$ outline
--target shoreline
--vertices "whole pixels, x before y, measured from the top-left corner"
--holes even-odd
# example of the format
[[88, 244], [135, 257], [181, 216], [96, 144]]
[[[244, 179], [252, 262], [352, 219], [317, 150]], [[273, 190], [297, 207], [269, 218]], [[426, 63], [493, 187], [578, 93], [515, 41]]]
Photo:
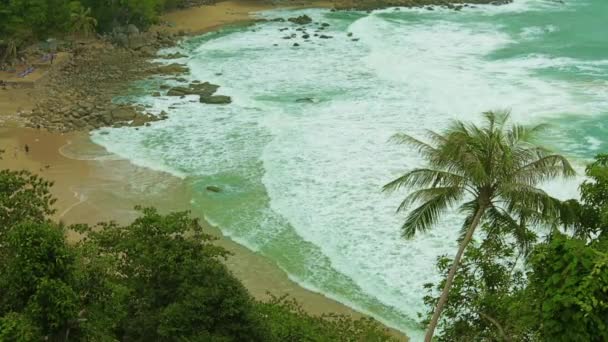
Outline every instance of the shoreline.
[[[55, 133], [29, 128], [19, 127], [23, 119], [8, 113], [33, 107], [31, 90], [19, 89], [9, 89], [9, 102], [0, 93], [0, 104], [5, 103], [8, 109], [0, 109], [8, 114], [0, 116], [3, 128], [0, 129], [0, 145], [6, 151], [0, 162], [0, 168], [25, 169], [36, 173], [54, 182], [52, 193], [57, 198], [55, 218], [68, 224], [81, 223], [94, 224], [104, 221], [114, 220], [120, 223], [128, 223], [136, 217], [135, 205], [155, 206], [162, 212], [191, 210], [190, 197], [185, 181], [169, 174], [136, 166], [126, 160], [110, 155], [103, 148], [92, 143], [87, 132]], [[256, 299], [267, 299], [269, 292], [277, 296], [288, 294], [299, 302], [308, 313], [315, 314], [332, 313], [345, 314], [357, 318], [368, 316], [339, 302], [305, 288], [290, 279], [288, 275], [271, 260], [246, 248], [223, 235], [220, 229], [211, 225], [200, 215], [196, 215], [207, 231], [218, 238], [216, 244], [234, 253], [227, 261], [228, 267]], [[308, 2], [304, 4], [275, 5], [246, 1], [225, 1], [212, 6], [201, 6], [167, 13], [162, 19], [168, 22], [175, 20], [181, 23], [169, 29], [192, 35], [213, 31], [226, 25], [254, 22], [251, 12], [281, 8], [330, 7], [330, 2]], [[389, 328], [393, 335], [403, 341], [407, 340], [404, 334]], [[80, 238], [76, 233], [67, 237], [72, 242]], [[24, 149], [25, 145], [29, 146], [29, 154]]]

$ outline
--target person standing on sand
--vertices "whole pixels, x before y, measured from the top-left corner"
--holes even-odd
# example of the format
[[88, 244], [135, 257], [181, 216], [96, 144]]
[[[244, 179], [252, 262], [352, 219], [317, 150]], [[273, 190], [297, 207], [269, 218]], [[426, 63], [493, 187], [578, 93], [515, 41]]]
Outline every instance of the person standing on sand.
[[29, 147], [26, 143], [25, 145], [25, 150], [26, 154], [29, 153]]

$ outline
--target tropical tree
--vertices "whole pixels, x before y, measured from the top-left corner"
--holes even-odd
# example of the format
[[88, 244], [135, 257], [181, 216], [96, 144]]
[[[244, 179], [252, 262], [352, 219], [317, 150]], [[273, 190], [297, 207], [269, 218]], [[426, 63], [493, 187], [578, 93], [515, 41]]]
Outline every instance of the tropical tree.
[[398, 134], [393, 137], [394, 141], [415, 147], [429, 166], [412, 170], [384, 186], [384, 191], [393, 191], [408, 187], [414, 190], [399, 204], [398, 212], [405, 211], [413, 204], [420, 204], [408, 214], [402, 228], [404, 237], [411, 238], [417, 233], [429, 231], [447, 209], [458, 206], [466, 216], [462, 229], [458, 250], [449, 271], [439, 300], [427, 329], [425, 341], [431, 341], [441, 313], [448, 299], [449, 291], [462, 256], [480, 223], [487, 222], [491, 226], [512, 233], [522, 248], [528, 247], [533, 236], [526, 227], [528, 223], [536, 224], [559, 216], [559, 201], [537, 187], [539, 183], [558, 176], [571, 176], [575, 173], [567, 159], [535, 144], [535, 139], [546, 126], [542, 125], [530, 127], [514, 124], [508, 125], [509, 113], [505, 111], [484, 113], [485, 124], [481, 127], [456, 121], [442, 134], [431, 131], [427, 132], [431, 142], [427, 143], [406, 134]]
[[80, 33], [86, 38], [88, 38], [90, 34], [94, 32], [97, 25], [97, 20], [91, 16], [91, 7], [86, 8], [82, 7], [79, 3], [73, 10], [71, 14], [72, 28], [72, 32], [76, 33]]

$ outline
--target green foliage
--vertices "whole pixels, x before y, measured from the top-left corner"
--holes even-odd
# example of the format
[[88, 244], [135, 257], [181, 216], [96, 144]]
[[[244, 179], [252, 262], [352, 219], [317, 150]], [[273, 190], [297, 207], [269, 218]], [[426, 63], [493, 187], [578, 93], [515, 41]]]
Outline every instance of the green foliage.
[[40, 340], [42, 339], [42, 334], [39, 328], [31, 321], [27, 315], [14, 312], [9, 312], [0, 318], [0, 341], [5, 341], [26, 342]]
[[[440, 322], [440, 332], [437, 337], [437, 341], [535, 341], [534, 323], [536, 318], [527, 298], [522, 291], [526, 284], [526, 279], [518, 262], [522, 262], [522, 255], [516, 244], [500, 234], [490, 234], [481, 243], [475, 242], [470, 245], [463, 258], [449, 294], [449, 299]], [[424, 284], [429, 294], [423, 299], [429, 310], [423, 317], [423, 324], [428, 324], [434, 308], [439, 298], [436, 294], [443, 289], [444, 281], [437, 284]], [[447, 274], [452, 260], [446, 257], [439, 257], [437, 266], [441, 274]], [[487, 225], [482, 228], [486, 234], [494, 229]]]
[[448, 209], [460, 205], [459, 209], [468, 215], [462, 228], [466, 231], [478, 210], [482, 213], [482, 221], [490, 222], [493, 226], [510, 229], [523, 247], [527, 246], [528, 234], [525, 223], [542, 221], [547, 216], [556, 216], [559, 202], [537, 187], [539, 183], [560, 176], [573, 176], [574, 171], [564, 156], [551, 152], [535, 143], [539, 133], [543, 131], [546, 126], [527, 127], [515, 124], [508, 126], [509, 112], [485, 112], [483, 127], [456, 121], [442, 134], [431, 131], [427, 132], [430, 144], [405, 134], [399, 134], [393, 137], [394, 142], [409, 145], [418, 151], [429, 167], [414, 169], [385, 185], [384, 191], [393, 191], [405, 188], [413, 190], [402, 202], [397, 211], [407, 211], [413, 203], [420, 205], [410, 211], [402, 227], [404, 236], [410, 238], [417, 233], [429, 230]]
[[367, 342], [396, 341], [376, 321], [366, 318], [355, 320], [347, 316], [339, 315], [332, 315], [312, 316], [306, 313], [296, 301], [287, 297], [278, 297], [272, 296], [269, 302], [257, 303], [257, 309], [261, 314], [270, 329], [270, 337], [267, 342], [298, 341], [307, 341], [330, 342], [338, 341], [349, 342]]
[[21, 222], [25, 221], [40, 222], [45, 221], [48, 216], [52, 215], [55, 211], [52, 207], [56, 200], [51, 196], [50, 191], [52, 183], [41, 178], [26, 171], [18, 171], [2, 170], [0, 173], [0, 239], [12, 227]]
[[157, 22], [162, 11], [178, 7], [183, 7], [191, 2], [187, 0], [82, 0], [78, 1], [70, 0], [0, 0], [0, 62], [9, 61], [17, 57], [18, 50], [22, 45], [31, 41], [45, 39], [54, 35], [62, 35], [68, 33], [81, 33], [87, 37], [97, 29], [101, 32], [108, 32], [119, 26], [135, 25], [142, 30]]
[[571, 200], [566, 202], [563, 207], [564, 214], [562, 220], [565, 226], [573, 230], [576, 235], [582, 238], [590, 239], [596, 236], [608, 236], [608, 154], [601, 154], [595, 157], [595, 161], [587, 166], [585, 175], [589, 178], [583, 182], [580, 187], [581, 201]]
[[41, 336], [47, 336], [52, 339], [63, 336], [72, 328], [77, 327], [78, 309], [79, 305], [77, 291], [73, 288], [74, 262], [74, 252], [65, 242], [62, 229], [49, 223], [22, 223], [12, 227], [1, 246], [3, 259], [0, 265], [0, 314], [2, 318], [1, 335], [14, 336], [25, 336], [32, 325], [38, 328], [30, 330], [32, 335], [38, 329]]
[[71, 12], [72, 33], [82, 34], [86, 39], [94, 32], [97, 25], [97, 20], [91, 16], [91, 8], [84, 8], [78, 3], [74, 3]]
[[116, 261], [116, 280], [125, 286], [131, 299], [126, 303], [126, 315], [119, 323], [119, 339], [141, 341], [172, 340], [178, 337], [194, 341], [263, 341], [266, 331], [253, 310], [253, 301], [241, 283], [229, 273], [222, 261], [227, 255], [226, 251], [212, 244], [213, 238], [203, 232], [197, 221], [188, 217], [187, 213], [174, 213], [163, 217], [152, 208], [141, 209], [143, 215], [128, 226], [121, 226], [111, 223], [102, 225], [100, 231], [89, 233], [90, 242], [97, 246], [99, 255], [113, 256]]
[[[554, 230], [544, 242], [535, 245], [531, 253], [519, 264], [522, 259], [513, 240], [507, 238], [507, 234], [491, 226], [485, 226], [485, 238], [480, 245], [471, 246], [464, 257], [449, 294], [449, 301], [440, 324], [442, 331], [438, 337], [439, 341], [604, 341], [608, 340], [608, 239], [604, 230], [606, 226], [603, 219], [608, 201], [607, 181], [608, 159], [605, 155], [600, 155], [585, 170], [590, 180], [584, 182], [581, 188], [582, 203], [571, 201], [563, 204], [561, 219], [566, 227], [574, 227], [577, 236], [571, 237]], [[444, 287], [442, 283], [437, 285], [427, 284], [429, 295], [425, 297], [426, 306], [431, 310], [438, 301], [437, 292]], [[446, 274], [450, 260], [442, 257], [437, 264], [441, 272]], [[423, 318], [428, 322], [430, 312]]]
[[532, 294], [530, 298], [537, 302], [540, 323], [539, 329], [545, 341], [608, 341], [608, 249], [597, 249], [595, 244], [589, 245], [583, 240], [572, 238], [556, 233], [550, 241], [537, 247], [530, 261], [532, 271], [529, 276], [530, 281], [529, 290]]
[[466, 216], [463, 223], [459, 249], [446, 276], [442, 296], [438, 299], [433, 317], [429, 322], [425, 340], [430, 342], [442, 311], [448, 301], [450, 289], [462, 256], [480, 223], [488, 223], [491, 227], [510, 234], [524, 251], [528, 249], [535, 236], [527, 227], [529, 223], [554, 222], [560, 215], [561, 203], [537, 187], [541, 182], [560, 176], [573, 176], [574, 172], [567, 159], [535, 144], [536, 137], [545, 127], [541, 125], [530, 127], [513, 124], [508, 126], [509, 112], [485, 112], [483, 126], [456, 121], [442, 134], [431, 131], [426, 132], [431, 143], [424, 142], [406, 134], [398, 134], [392, 138], [397, 142], [415, 147], [428, 166], [411, 170], [384, 186], [384, 191], [395, 191], [404, 187], [412, 190], [399, 205], [397, 212], [409, 210], [411, 205], [418, 205], [409, 212], [402, 227], [403, 235], [407, 238], [413, 238], [417, 232], [425, 232], [432, 228], [450, 208], [458, 207]]

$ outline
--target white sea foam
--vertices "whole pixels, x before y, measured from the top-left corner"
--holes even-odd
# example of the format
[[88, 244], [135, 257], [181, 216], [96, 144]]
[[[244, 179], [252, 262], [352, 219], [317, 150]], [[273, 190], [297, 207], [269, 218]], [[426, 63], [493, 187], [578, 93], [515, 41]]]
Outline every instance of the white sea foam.
[[[565, 113], [596, 114], [607, 108], [600, 83], [583, 86], [562, 80], [539, 77], [536, 72], [542, 68], [561, 66], [598, 67], [576, 59], [533, 55], [501, 60], [486, 58], [489, 54], [516, 42], [520, 37], [510, 35], [490, 23], [453, 21], [449, 18], [395, 22], [384, 18], [386, 11], [375, 12], [348, 25], [338, 19], [323, 18], [323, 10], [301, 11], [331, 24], [325, 34], [333, 35], [333, 39], [305, 42], [298, 37], [299, 48], [292, 46], [295, 40], [282, 38], [285, 34], [279, 31], [286, 23], [269, 23], [256, 27], [255, 31], [243, 31], [209, 40], [194, 49], [188, 63], [194, 79], [221, 84], [219, 93], [232, 96], [234, 102], [229, 106], [205, 106], [189, 99], [144, 97], [140, 101], [170, 113], [169, 119], [138, 130], [132, 128], [108, 129], [94, 134], [93, 139], [112, 152], [130, 159], [140, 165], [171, 172], [179, 176], [204, 176], [230, 173], [252, 182], [261, 181], [253, 170], [261, 162], [264, 170], [262, 181], [269, 196], [270, 208], [253, 212], [241, 212], [242, 219], [233, 222], [240, 227], [222, 227], [230, 236], [259, 251], [276, 236], [286, 232], [286, 221], [303, 240], [315, 246], [322, 255], [307, 259], [301, 268], [282, 264], [288, 270], [305, 269], [304, 274], [295, 274], [291, 277], [321, 292], [329, 288], [318, 268], [322, 257], [327, 259], [331, 267], [351, 279], [359, 291], [413, 320], [422, 308], [423, 284], [438, 279], [433, 270], [437, 255], [453, 253], [461, 216], [453, 211], [432, 231], [407, 242], [400, 237], [399, 227], [403, 217], [393, 213], [402, 194], [390, 196], [381, 192], [381, 186], [397, 175], [422, 164], [414, 151], [386, 143], [389, 137], [399, 131], [422, 137], [425, 129], [442, 130], [452, 119], [479, 120], [478, 113], [491, 109], [510, 108], [516, 121], [533, 123]], [[344, 294], [328, 293], [332, 297], [367, 311], [404, 330], [403, 322], [387, 319], [381, 309], [373, 309]], [[546, 184], [550, 192], [563, 199], [576, 195], [576, 181]], [[517, 1], [512, 5], [487, 10], [492, 13], [528, 10], [534, 1]], [[297, 98], [316, 98], [318, 103], [298, 103]], [[346, 31], [352, 32], [359, 41], [352, 41]], [[281, 12], [273, 12], [264, 16], [273, 17]]]

